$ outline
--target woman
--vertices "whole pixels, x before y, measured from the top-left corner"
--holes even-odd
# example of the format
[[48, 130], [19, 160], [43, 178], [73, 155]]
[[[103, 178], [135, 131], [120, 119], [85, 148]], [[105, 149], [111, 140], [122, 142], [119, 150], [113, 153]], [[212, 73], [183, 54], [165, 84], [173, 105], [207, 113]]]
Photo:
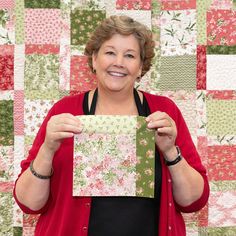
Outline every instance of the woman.
[[[153, 56], [154, 44], [149, 30], [141, 24], [126, 16], [111, 16], [99, 25], [90, 39], [86, 46], [85, 53], [88, 57], [90, 67], [96, 75], [98, 83], [97, 89], [78, 95], [64, 98], [53, 106], [42, 125], [26, 160], [22, 161], [22, 172], [16, 182], [14, 193], [15, 199], [25, 213], [40, 213], [41, 215], [37, 225], [35, 235], [57, 235], [124, 236], [129, 235], [162, 236], [166, 235], [179, 236], [185, 235], [185, 227], [181, 212], [192, 212], [200, 210], [207, 202], [209, 194], [209, 188], [205, 169], [202, 165], [185, 123], [180, 112], [174, 103], [167, 98], [134, 90], [134, 83], [149, 70]], [[81, 132], [82, 126], [75, 116], [83, 114], [110, 115], [136, 115], [147, 116], [146, 120], [149, 128], [155, 129], [156, 154], [155, 175], [155, 199], [128, 197], [72, 197], [73, 135]]]

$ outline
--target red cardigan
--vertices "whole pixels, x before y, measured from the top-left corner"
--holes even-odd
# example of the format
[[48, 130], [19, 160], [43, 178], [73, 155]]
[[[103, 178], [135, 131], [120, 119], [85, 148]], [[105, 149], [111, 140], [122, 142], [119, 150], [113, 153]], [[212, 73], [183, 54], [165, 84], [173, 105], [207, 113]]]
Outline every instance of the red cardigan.
[[[88, 231], [89, 218], [90, 214], [91, 201], [91, 197], [72, 197], [73, 142], [72, 138], [65, 140], [55, 155], [53, 162], [54, 173], [51, 179], [51, 192], [47, 204], [41, 209], [37, 211], [33, 211], [23, 205], [18, 201], [14, 190], [14, 196], [17, 203], [24, 212], [30, 214], [41, 214], [35, 230], [35, 236], [44, 236], [55, 235], [86, 236]], [[159, 230], [159, 236], [182, 236], [186, 235], [185, 224], [180, 212], [192, 212], [200, 210], [207, 202], [209, 195], [209, 187], [205, 169], [202, 165], [199, 156], [193, 143], [191, 137], [184, 120], [177, 106], [168, 98], [161, 96], [152, 95], [144, 92], [146, 98], [152, 113], [158, 110], [168, 113], [175, 121], [177, 126], [178, 132], [176, 143], [180, 148], [184, 157], [188, 163], [202, 175], [204, 179], [204, 190], [202, 196], [197, 201], [186, 207], [179, 206], [173, 199], [172, 191], [171, 176], [161, 157], [162, 171], [162, 185]], [[64, 98], [55, 104], [50, 111], [44, 121], [36, 137], [27, 159], [21, 162], [22, 174], [29, 166], [31, 160], [35, 158], [40, 147], [44, 140], [47, 122], [52, 115], [63, 113], [70, 113], [74, 115], [83, 115], [83, 102], [84, 94], [69, 96]]]

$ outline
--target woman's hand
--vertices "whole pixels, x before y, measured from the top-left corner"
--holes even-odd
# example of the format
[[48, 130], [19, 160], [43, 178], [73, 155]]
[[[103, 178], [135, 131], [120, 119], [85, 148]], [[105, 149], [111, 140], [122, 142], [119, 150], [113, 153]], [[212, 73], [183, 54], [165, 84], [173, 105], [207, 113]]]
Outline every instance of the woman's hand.
[[44, 146], [49, 152], [54, 153], [58, 150], [60, 146], [63, 139], [73, 137], [74, 134], [79, 133], [82, 131], [82, 127], [80, 122], [76, 117], [71, 114], [67, 113], [61, 113], [63, 114], [56, 115], [51, 117], [47, 124], [45, 140], [44, 141]]
[[158, 111], [153, 113], [146, 118], [148, 128], [151, 128], [156, 129], [156, 143], [161, 152], [167, 157], [170, 156], [169, 154], [173, 152], [173, 151], [176, 152], [175, 143], [176, 138], [177, 134], [177, 130], [176, 125], [174, 121], [167, 113]]

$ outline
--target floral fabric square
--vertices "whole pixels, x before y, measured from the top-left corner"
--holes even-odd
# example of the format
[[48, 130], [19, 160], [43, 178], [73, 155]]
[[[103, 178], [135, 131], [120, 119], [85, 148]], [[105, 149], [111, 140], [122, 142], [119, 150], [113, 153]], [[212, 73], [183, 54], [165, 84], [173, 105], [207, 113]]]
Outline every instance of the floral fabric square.
[[15, 36], [14, 31], [15, 26], [14, 25], [14, 20], [13, 11], [11, 10], [4, 9], [0, 9], [0, 45], [7, 44], [14, 44], [15, 40], [14, 41]]
[[59, 9], [26, 9], [25, 12], [25, 43], [28, 44], [60, 44], [61, 28], [61, 13]]
[[161, 8], [164, 10], [175, 10], [192, 9], [196, 9], [196, 0], [161, 0]]
[[71, 69], [70, 86], [70, 90], [73, 91], [87, 91], [95, 88], [97, 84], [97, 80], [95, 75], [91, 72], [91, 70], [88, 65], [86, 56], [72, 56], [71, 61]]
[[25, 46], [25, 54], [40, 54], [44, 55], [49, 54], [59, 54], [60, 48], [60, 46], [58, 45], [48, 44], [42, 45], [38, 45], [28, 44], [26, 45]]
[[14, 134], [13, 131], [13, 101], [11, 100], [0, 100], [0, 145], [7, 146], [9, 146], [13, 145]]
[[182, 10], [180, 11], [162, 11], [160, 19], [161, 29], [161, 55], [169, 56], [173, 55], [196, 54], [196, 41], [197, 37], [196, 28], [196, 10]]
[[12, 45], [0, 45], [0, 90], [13, 90], [14, 88], [14, 46]]
[[107, 4], [106, 0], [93, 0], [87, 1], [75, 0], [71, 0], [71, 6], [73, 11], [76, 8], [80, 9], [93, 10], [105, 10]]
[[25, 8], [60, 8], [60, 0], [52, 0], [48, 1], [42, 0], [25, 0]]
[[129, 1], [121, 0], [117, 0], [116, 3], [116, 7], [117, 9], [130, 10], [150, 10], [151, 8], [151, 0], [127, 0]]
[[210, 8], [213, 9], [232, 9], [233, 3], [233, 1], [231, 0], [212, 0], [211, 3]]
[[50, 92], [50, 90], [58, 90], [59, 86], [59, 55], [49, 54], [45, 55], [35, 54], [29, 54], [31, 55], [26, 55], [25, 62], [25, 82], [24, 84], [25, 90], [31, 91], [33, 90], [37, 90], [46, 92], [46, 91]]
[[0, 146], [0, 182], [8, 182], [13, 181], [13, 169], [14, 171], [13, 164], [13, 146]]
[[88, 40], [90, 35], [94, 30], [99, 23], [106, 17], [105, 11], [99, 10], [92, 10], [94, 11], [86, 10], [74, 9], [71, 13], [71, 44], [74, 45], [81, 45], [86, 44], [87, 40]]
[[209, 45], [211, 46], [207, 46], [207, 54], [219, 54], [217, 55], [224, 54], [222, 55], [226, 54], [228, 55], [231, 54], [236, 54], [236, 45], [232, 46], [216, 45], [212, 46], [214, 45]]
[[232, 45], [232, 46], [236, 44], [236, 36], [235, 32], [236, 22], [236, 11], [228, 10], [212, 10], [207, 12], [207, 44], [210, 45], [228, 45], [228, 46]]
[[206, 56], [206, 46], [198, 45], [197, 48], [197, 68], [196, 72], [197, 84], [197, 89], [200, 90], [205, 90], [206, 88], [206, 63], [207, 65]]
[[133, 196], [154, 198], [154, 174], [155, 150], [154, 131], [147, 128], [145, 118], [137, 116], [101, 116], [77, 116], [83, 125], [83, 131], [74, 137], [74, 160], [73, 183], [73, 196]]

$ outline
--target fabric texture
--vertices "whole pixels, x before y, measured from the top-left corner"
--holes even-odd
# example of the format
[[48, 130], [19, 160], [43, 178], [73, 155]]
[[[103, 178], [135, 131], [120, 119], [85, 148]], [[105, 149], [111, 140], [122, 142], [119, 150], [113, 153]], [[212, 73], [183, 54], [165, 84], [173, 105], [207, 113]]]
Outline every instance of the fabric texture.
[[[66, 234], [73, 235], [86, 235], [88, 228], [90, 209], [91, 198], [87, 197], [76, 198], [72, 197], [73, 153], [73, 138], [64, 140], [53, 161], [54, 174], [51, 180], [51, 194], [47, 203], [43, 208], [35, 212], [27, 208], [18, 201], [14, 191], [14, 197], [23, 211], [27, 213], [41, 213], [36, 229], [35, 234], [40, 236], [53, 234], [60, 235]], [[163, 157], [161, 157], [162, 171], [162, 184], [160, 218], [159, 226], [160, 224], [159, 236], [164, 236], [168, 235], [175, 236], [182, 236], [186, 235], [184, 222], [180, 212], [190, 212], [200, 210], [206, 204], [209, 193], [209, 188], [206, 175], [206, 171], [202, 165], [196, 150], [194, 146], [189, 132], [179, 110], [172, 101], [164, 97], [152, 95], [144, 93], [152, 113], [157, 110], [166, 112], [175, 120], [179, 134], [177, 138], [176, 143], [182, 151], [184, 157], [193, 168], [197, 169], [204, 179], [204, 190], [202, 195], [199, 200], [186, 207], [181, 207], [175, 203], [172, 195], [170, 174], [167, 168], [164, 164]], [[52, 115], [58, 114], [64, 112], [68, 112], [74, 115], [83, 115], [82, 105], [84, 94], [67, 97], [55, 104], [48, 114], [41, 127], [38, 133], [31, 150], [30, 150], [28, 158], [21, 163], [22, 171], [27, 169], [32, 159], [34, 159], [44, 139], [46, 126], [47, 122]], [[57, 217], [59, 213], [64, 223], [60, 224]], [[76, 106], [71, 106], [68, 104], [76, 104]], [[60, 194], [62, 192], [65, 194]]]

